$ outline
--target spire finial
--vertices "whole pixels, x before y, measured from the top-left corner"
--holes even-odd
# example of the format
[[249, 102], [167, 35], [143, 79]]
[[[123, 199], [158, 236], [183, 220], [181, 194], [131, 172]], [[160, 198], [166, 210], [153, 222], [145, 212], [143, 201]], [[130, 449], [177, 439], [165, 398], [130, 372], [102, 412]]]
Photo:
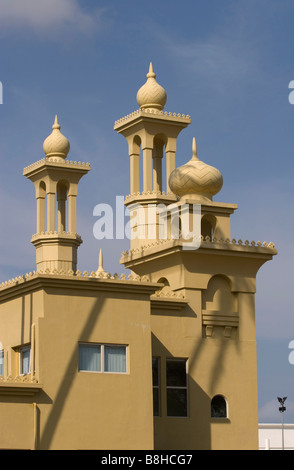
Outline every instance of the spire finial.
[[192, 159], [195, 160], [199, 160], [197, 154], [197, 146], [195, 137], [193, 137], [192, 146]]
[[55, 116], [54, 125], [53, 123], [52, 129], [58, 129], [58, 130], [62, 127], [59, 125], [57, 113]]
[[150, 62], [149, 69], [149, 71], [147, 75], [147, 78], [155, 78], [156, 76], [155, 72], [154, 74], [153, 66], [152, 62]]
[[98, 272], [97, 270], [98, 274], [100, 272], [105, 272], [103, 266], [103, 258], [102, 249], [100, 249], [99, 256], [99, 261]]

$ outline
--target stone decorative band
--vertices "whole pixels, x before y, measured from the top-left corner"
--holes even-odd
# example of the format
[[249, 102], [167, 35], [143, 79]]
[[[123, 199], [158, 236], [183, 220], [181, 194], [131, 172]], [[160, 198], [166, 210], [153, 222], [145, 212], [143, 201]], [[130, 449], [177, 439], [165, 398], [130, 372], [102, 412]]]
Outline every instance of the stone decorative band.
[[166, 111], [163, 111], [155, 109], [151, 109], [145, 108], [147, 109], [139, 109], [123, 117], [116, 121], [115, 122], [115, 126], [116, 126], [125, 122], [137, 116], [154, 114], [157, 115], [164, 117], [169, 117], [180, 119], [178, 118], [183, 119], [190, 122], [191, 119], [189, 115], [187, 115], [179, 113], [174, 113]]
[[61, 162], [57, 158], [55, 159], [51, 157], [50, 160], [44, 157], [43, 159], [39, 160], [24, 168], [23, 172], [24, 174], [38, 167], [46, 164], [47, 165], [54, 165], [58, 164], [58, 166], [63, 167], [69, 167], [69, 166], [85, 168], [90, 170], [90, 166], [89, 162], [86, 163], [84, 162], [68, 160], [63, 160], [65, 161]]
[[[209, 236], [205, 237], [201, 236], [201, 247], [208, 246], [212, 248], [217, 245], [222, 245], [225, 249], [225, 246], [239, 246], [258, 249], [259, 248], [268, 248], [274, 250], [275, 246], [273, 242], [267, 243], [265, 240], [263, 243], [260, 241], [250, 241], [246, 240], [243, 242], [240, 238], [238, 241], [235, 239], [229, 240], [231, 239], [218, 239], [214, 238], [211, 240]], [[160, 240], [154, 240], [153, 242], [134, 249], [127, 250], [122, 252], [122, 257], [127, 257], [133, 254], [143, 254], [143, 252], [154, 247], [158, 247], [160, 245], [168, 244], [172, 243], [178, 245], [182, 243], [181, 239], [172, 239], [174, 240], [166, 239]]]
[[11, 279], [0, 284], [0, 290], [16, 285], [22, 284], [31, 279], [43, 274], [46, 275], [59, 276], [66, 276], [74, 279], [85, 278], [108, 280], [121, 281], [129, 281], [150, 282], [149, 277], [147, 276], [142, 276], [131, 274], [127, 276], [127, 275], [123, 273], [120, 275], [116, 273], [112, 275], [108, 272], [94, 271], [90, 272], [86, 271], [82, 272], [79, 270], [75, 271], [71, 270], [66, 271], [62, 269], [59, 270], [55, 269], [51, 270], [48, 268], [44, 270], [39, 270], [27, 273]]

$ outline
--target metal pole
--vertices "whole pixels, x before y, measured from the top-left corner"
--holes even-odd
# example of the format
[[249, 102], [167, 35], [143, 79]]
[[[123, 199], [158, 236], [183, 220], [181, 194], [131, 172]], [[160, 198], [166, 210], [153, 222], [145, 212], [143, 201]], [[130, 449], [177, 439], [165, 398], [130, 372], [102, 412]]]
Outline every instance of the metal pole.
[[284, 412], [280, 413], [282, 414], [282, 450], [284, 450]]

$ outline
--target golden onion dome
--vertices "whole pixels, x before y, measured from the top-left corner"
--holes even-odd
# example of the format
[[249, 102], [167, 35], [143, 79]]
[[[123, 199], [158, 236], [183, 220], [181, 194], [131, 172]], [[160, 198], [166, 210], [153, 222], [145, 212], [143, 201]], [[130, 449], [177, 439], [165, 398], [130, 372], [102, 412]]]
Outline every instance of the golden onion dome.
[[152, 64], [150, 61], [150, 65], [148, 74], [146, 75], [147, 79], [146, 83], [141, 87], [137, 93], [137, 102], [141, 109], [154, 109], [163, 110], [166, 102], [167, 96], [165, 91], [163, 87], [157, 83], [155, 73], [154, 73]]
[[43, 150], [45, 154], [48, 159], [54, 158], [63, 161], [67, 156], [69, 152], [70, 148], [70, 144], [68, 140], [60, 131], [61, 126], [59, 124], [58, 119], [56, 114], [54, 123], [52, 127], [52, 132], [44, 141], [43, 146]]
[[182, 166], [174, 170], [169, 177], [169, 185], [172, 192], [179, 197], [193, 199], [205, 198], [211, 200], [213, 196], [221, 190], [223, 183], [223, 177], [219, 170], [199, 160], [197, 153], [196, 141], [193, 137], [192, 152], [192, 159]]

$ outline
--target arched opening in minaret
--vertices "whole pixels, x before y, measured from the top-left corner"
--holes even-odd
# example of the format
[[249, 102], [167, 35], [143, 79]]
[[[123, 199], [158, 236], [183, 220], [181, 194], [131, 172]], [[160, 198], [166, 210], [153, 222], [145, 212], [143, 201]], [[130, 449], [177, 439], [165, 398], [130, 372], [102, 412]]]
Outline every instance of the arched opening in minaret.
[[202, 217], [201, 222], [201, 234], [205, 240], [206, 237], [209, 237], [210, 240], [213, 240], [214, 235], [215, 231], [216, 224], [216, 220], [215, 216], [207, 214], [206, 214]]
[[163, 188], [163, 181], [165, 181], [165, 177], [166, 171], [165, 167], [163, 163], [164, 150], [167, 142], [167, 137], [163, 134], [158, 134], [154, 137], [153, 146], [152, 158], [153, 176], [153, 183], [152, 187], [153, 191], [161, 192], [167, 188]]
[[170, 291], [170, 284], [167, 278], [163, 277], [162, 277], [156, 282], [163, 284], [163, 286], [158, 292], [162, 293], [166, 293]]
[[56, 200], [57, 204], [57, 221], [56, 225], [58, 233], [66, 232], [68, 228], [67, 226], [68, 222], [67, 207], [66, 200], [67, 202], [67, 196], [69, 185], [67, 181], [66, 180], [62, 180], [58, 182], [57, 187], [57, 196]]
[[220, 274], [214, 276], [210, 279], [206, 290], [203, 291], [202, 298], [202, 309], [205, 310], [217, 312], [223, 315], [229, 315], [237, 312], [237, 298], [236, 293], [232, 292], [232, 288], [230, 279], [227, 276]]

